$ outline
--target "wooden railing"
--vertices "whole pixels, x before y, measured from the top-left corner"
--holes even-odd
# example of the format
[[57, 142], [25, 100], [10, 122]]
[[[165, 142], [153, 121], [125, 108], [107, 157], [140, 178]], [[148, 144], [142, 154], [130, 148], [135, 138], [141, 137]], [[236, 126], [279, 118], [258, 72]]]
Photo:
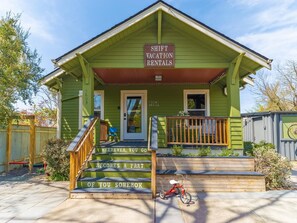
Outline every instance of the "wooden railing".
[[70, 190], [74, 189], [76, 185], [76, 182], [78, 178], [82, 172], [90, 156], [91, 156], [94, 145], [95, 127], [96, 121], [97, 123], [98, 118], [94, 117], [88, 120], [75, 138], [72, 142], [67, 149], [67, 150], [70, 154]]
[[156, 169], [157, 165], [156, 152], [158, 149], [158, 117], [156, 116], [154, 116], [149, 118], [149, 122], [148, 141], [148, 148], [150, 152], [151, 150], [151, 184], [152, 198], [155, 198], [156, 196]]
[[213, 145], [224, 146], [228, 145], [227, 124], [227, 118], [206, 117], [184, 116], [176, 116], [172, 117], [167, 117], [167, 143], [170, 144], [198, 145]]

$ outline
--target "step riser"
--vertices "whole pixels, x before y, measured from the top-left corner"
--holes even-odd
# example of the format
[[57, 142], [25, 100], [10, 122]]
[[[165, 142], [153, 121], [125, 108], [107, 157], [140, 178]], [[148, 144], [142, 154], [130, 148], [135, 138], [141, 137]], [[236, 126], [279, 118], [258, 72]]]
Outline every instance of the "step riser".
[[121, 177], [138, 178], [149, 178], [151, 177], [151, 173], [149, 172], [99, 172], [87, 171], [83, 173], [83, 177], [97, 177], [95, 178], [102, 177]]
[[103, 153], [148, 153], [148, 149], [146, 148], [96, 148], [96, 152]]
[[77, 182], [77, 187], [80, 188], [120, 188], [129, 189], [133, 189], [138, 188], [136, 189], [146, 188], [150, 189], [151, 187], [151, 183], [149, 182], [95, 182], [89, 181], [91, 182]]
[[149, 156], [132, 156], [126, 155], [128, 156], [122, 155], [112, 155], [112, 156], [108, 154], [102, 154], [100, 155], [93, 155], [93, 160], [151, 160], [151, 157]]
[[101, 163], [97, 162], [99, 163], [89, 163], [89, 167], [92, 168], [118, 168], [133, 169], [149, 169], [151, 168], [151, 164], [149, 163], [125, 163], [107, 162]]
[[152, 195], [151, 194], [147, 194], [129, 193], [71, 193], [70, 196], [71, 199], [152, 199]]

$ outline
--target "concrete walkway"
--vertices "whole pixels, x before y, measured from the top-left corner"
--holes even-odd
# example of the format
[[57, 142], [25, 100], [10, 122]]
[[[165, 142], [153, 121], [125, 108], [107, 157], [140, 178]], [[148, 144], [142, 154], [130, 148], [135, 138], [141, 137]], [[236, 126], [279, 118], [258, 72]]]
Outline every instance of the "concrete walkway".
[[[49, 183], [45, 179], [38, 177], [34, 177], [26, 180], [18, 180], [0, 181], [0, 223], [5, 222], [43, 222], [110, 222], [127, 222], [131, 223], [136, 222], [159, 222], [194, 223], [247, 222], [285, 222], [283, 223], [297, 222], [297, 190], [291, 190], [273, 191], [254, 193], [200, 193], [193, 198], [194, 202], [189, 205], [185, 205], [180, 202], [178, 197], [173, 197], [166, 200], [156, 199], [155, 201], [149, 200], [93, 199], [67, 199], [68, 195], [68, 183], [64, 182], [57, 182]], [[292, 179], [297, 186], [297, 171], [294, 167], [294, 175]]]
[[34, 178], [24, 180], [20, 179], [12, 179], [8, 181], [0, 181], [0, 223], [9, 222], [33, 222], [37, 220], [67, 199], [68, 193], [68, 182], [56, 182], [52, 183], [48, 182], [43, 178], [39, 177], [32, 177]]

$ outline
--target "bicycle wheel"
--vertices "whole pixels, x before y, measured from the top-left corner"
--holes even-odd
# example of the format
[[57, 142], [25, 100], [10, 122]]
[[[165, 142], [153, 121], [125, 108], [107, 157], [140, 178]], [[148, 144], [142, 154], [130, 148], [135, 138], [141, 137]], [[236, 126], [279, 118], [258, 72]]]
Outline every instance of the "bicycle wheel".
[[159, 196], [161, 199], [165, 199], [165, 193], [164, 192], [160, 192], [159, 195]]
[[191, 202], [192, 198], [190, 193], [186, 192], [183, 193], [185, 194], [180, 193], [180, 197], [181, 201], [185, 204], [189, 204]]

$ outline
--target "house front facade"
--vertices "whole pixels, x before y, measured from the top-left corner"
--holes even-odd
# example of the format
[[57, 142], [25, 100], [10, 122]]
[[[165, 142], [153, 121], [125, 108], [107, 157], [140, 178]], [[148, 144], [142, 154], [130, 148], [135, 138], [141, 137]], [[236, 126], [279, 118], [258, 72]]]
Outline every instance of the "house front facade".
[[179, 144], [202, 146], [206, 145], [227, 147], [241, 150], [243, 146], [242, 141], [242, 128], [240, 114], [240, 88], [253, 81], [249, 75], [262, 68], [271, 68], [271, 60], [231, 39], [164, 2], [158, 1], [135, 15], [61, 56], [53, 61], [57, 69], [43, 78], [42, 83], [58, 91], [59, 99], [59, 121], [58, 131], [59, 137], [66, 139], [73, 139], [81, 128], [85, 118], [94, 115], [107, 122], [109, 126], [116, 128], [118, 137], [122, 141], [148, 141], [149, 117], [158, 116], [158, 141], [159, 147], [166, 147], [170, 145]]

